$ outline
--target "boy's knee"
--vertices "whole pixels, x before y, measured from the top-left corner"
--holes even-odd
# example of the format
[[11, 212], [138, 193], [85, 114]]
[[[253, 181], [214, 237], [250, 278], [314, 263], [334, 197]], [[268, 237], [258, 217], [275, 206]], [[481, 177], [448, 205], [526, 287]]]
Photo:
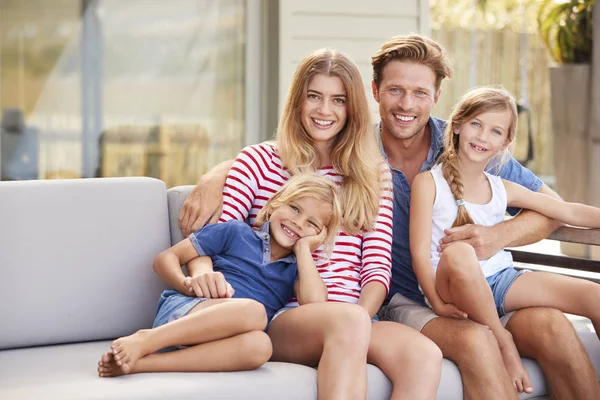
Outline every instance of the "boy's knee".
[[265, 306], [257, 301], [250, 299], [240, 299], [242, 310], [243, 315], [245, 316], [244, 320], [247, 324], [247, 330], [260, 330], [264, 329], [268, 322]]
[[249, 332], [243, 335], [243, 340], [242, 347], [246, 350], [248, 355], [247, 364], [247, 369], [255, 369], [265, 364], [271, 358], [273, 350], [271, 341], [269, 337], [265, 332], [256, 330], [256, 331]]

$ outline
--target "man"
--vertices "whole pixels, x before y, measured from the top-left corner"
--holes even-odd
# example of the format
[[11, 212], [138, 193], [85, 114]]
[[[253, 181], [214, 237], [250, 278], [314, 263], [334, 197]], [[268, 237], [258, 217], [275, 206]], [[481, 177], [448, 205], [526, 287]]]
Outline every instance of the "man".
[[[392, 170], [394, 185], [394, 231], [392, 284], [387, 304], [379, 313], [380, 317], [407, 324], [422, 332], [439, 346], [445, 357], [455, 362], [462, 373], [465, 399], [517, 399], [517, 394], [504, 366], [497, 342], [489, 329], [468, 319], [454, 319], [436, 316], [425, 304], [412, 267], [408, 239], [410, 186], [416, 174], [431, 167], [442, 152], [442, 134], [445, 121], [430, 116], [431, 110], [439, 98], [441, 81], [452, 74], [443, 51], [437, 43], [417, 35], [391, 38], [372, 59], [373, 71], [373, 94], [379, 105], [381, 122], [378, 126], [381, 136], [382, 149]], [[600, 398], [595, 372], [572, 326], [559, 310], [536, 308], [522, 310], [505, 317], [503, 322], [511, 333], [521, 354], [537, 360], [544, 370], [553, 398], [585, 399]], [[465, 241], [474, 247], [480, 259], [486, 259], [501, 248], [532, 243], [542, 239], [558, 227], [557, 223], [531, 211], [523, 211], [516, 218], [493, 227], [469, 225], [449, 230], [440, 250], [456, 241]], [[179, 218], [179, 226], [186, 235], [207, 223], [217, 221], [220, 211], [213, 214], [222, 200], [220, 195], [230, 162], [224, 162], [205, 175], [183, 205]], [[502, 171], [502, 176], [534, 190], [557, 196], [534, 175], [511, 159]], [[198, 285], [211, 285], [199, 280]]]
[[[409, 247], [409, 203], [412, 181], [417, 174], [430, 168], [442, 152], [444, 121], [430, 116], [431, 110], [439, 98], [441, 81], [452, 73], [442, 48], [432, 40], [416, 35], [391, 38], [372, 59], [373, 73], [372, 91], [379, 105], [381, 121], [380, 128], [382, 146], [393, 173], [394, 187], [394, 229], [392, 282], [388, 304], [380, 312], [380, 317], [409, 325], [426, 335], [439, 346], [445, 357], [455, 362], [460, 369], [467, 399], [497, 399], [517, 398], [513, 385], [504, 367], [498, 345], [489, 329], [470, 320], [439, 317], [426, 305], [413, 270]], [[537, 360], [544, 371], [553, 397], [575, 399], [600, 398], [596, 374], [571, 324], [559, 310], [533, 308], [518, 311], [504, 317], [502, 322], [512, 334], [521, 354]], [[560, 225], [536, 213], [525, 210], [513, 219], [492, 227], [468, 225], [448, 230], [440, 250], [457, 241], [463, 241], [472, 245], [480, 259], [486, 259], [504, 247], [520, 246], [541, 240]], [[512, 158], [502, 167], [501, 176], [531, 189], [558, 196], [530, 172]]]

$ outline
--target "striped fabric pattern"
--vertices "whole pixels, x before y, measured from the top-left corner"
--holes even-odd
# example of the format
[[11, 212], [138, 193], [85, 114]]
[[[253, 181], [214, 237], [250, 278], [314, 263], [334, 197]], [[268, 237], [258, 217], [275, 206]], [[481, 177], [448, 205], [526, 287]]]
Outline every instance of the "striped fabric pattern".
[[[362, 287], [371, 282], [380, 282], [388, 291], [391, 277], [391, 262], [393, 197], [391, 174], [386, 165], [382, 165], [384, 177], [384, 188], [375, 230], [354, 236], [339, 232], [336, 238], [335, 246], [330, 258], [320, 257], [321, 252], [318, 248], [312, 256], [329, 292], [329, 301], [357, 303]], [[223, 211], [220, 222], [232, 220], [248, 220], [253, 223], [259, 211], [264, 205], [284, 184], [291, 176], [284, 167], [273, 143], [263, 143], [244, 148], [235, 160], [225, 183]], [[330, 178], [339, 186], [344, 178], [337, 174], [332, 166], [318, 169], [320, 174]], [[295, 299], [287, 305], [297, 305]]]

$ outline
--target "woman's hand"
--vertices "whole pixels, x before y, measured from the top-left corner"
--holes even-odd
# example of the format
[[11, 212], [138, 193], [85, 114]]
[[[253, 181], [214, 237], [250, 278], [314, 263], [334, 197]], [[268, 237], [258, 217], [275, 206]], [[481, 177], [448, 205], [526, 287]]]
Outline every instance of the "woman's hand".
[[183, 284], [187, 289], [188, 291], [187, 295], [206, 298], [230, 298], [234, 296], [235, 291], [229, 283], [225, 280], [224, 275], [220, 272], [214, 272], [210, 271], [193, 277], [184, 277]]

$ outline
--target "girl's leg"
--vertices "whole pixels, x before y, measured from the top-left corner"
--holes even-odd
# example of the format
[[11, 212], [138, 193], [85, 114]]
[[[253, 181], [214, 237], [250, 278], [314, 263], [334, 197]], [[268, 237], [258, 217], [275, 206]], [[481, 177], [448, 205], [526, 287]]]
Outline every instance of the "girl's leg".
[[[230, 337], [170, 352], [150, 354], [139, 359], [132, 367], [129, 373], [160, 372], [224, 372], [256, 369], [268, 361], [272, 353], [270, 339], [264, 332], [256, 330]], [[124, 374], [121, 367], [117, 365], [111, 353], [105, 353], [99, 363], [98, 370], [99, 375], [103, 377], [119, 376]]]
[[526, 371], [511, 335], [502, 325], [498, 316], [492, 292], [481, 270], [480, 265], [474, 250], [471, 246], [465, 243], [455, 243], [444, 250], [441, 257], [436, 274], [436, 287], [440, 295], [445, 302], [454, 304], [460, 309], [468, 314], [469, 318], [489, 327], [496, 337], [505, 365], [517, 391], [531, 393], [533, 389], [530, 379]]
[[369, 363], [378, 366], [393, 383], [393, 391], [390, 400], [411, 399], [435, 400], [441, 376], [442, 351], [431, 340], [410, 327], [394, 322], [373, 322], [367, 359]]
[[131, 335], [117, 339], [112, 343], [111, 347], [115, 362], [126, 374], [131, 372], [135, 364], [140, 358], [167, 347], [179, 345], [195, 345], [213, 341], [253, 331], [265, 329], [267, 322], [264, 306], [256, 301], [245, 299], [210, 299], [198, 304], [184, 317], [152, 329], [142, 329]]
[[303, 305], [286, 311], [272, 321], [267, 332], [272, 341], [273, 351], [272, 361], [292, 362], [309, 366], [318, 366], [318, 399], [336, 400], [365, 399], [367, 382], [366, 361], [371, 331], [371, 323], [368, 313], [359, 305], [344, 303], [324, 302]]
[[528, 272], [519, 276], [508, 290], [505, 301], [505, 308], [507, 312], [523, 308], [536, 306], [554, 308], [558, 309], [566, 313], [584, 316], [591, 320], [597, 334], [600, 336], [600, 285], [590, 281], [547, 272]]

